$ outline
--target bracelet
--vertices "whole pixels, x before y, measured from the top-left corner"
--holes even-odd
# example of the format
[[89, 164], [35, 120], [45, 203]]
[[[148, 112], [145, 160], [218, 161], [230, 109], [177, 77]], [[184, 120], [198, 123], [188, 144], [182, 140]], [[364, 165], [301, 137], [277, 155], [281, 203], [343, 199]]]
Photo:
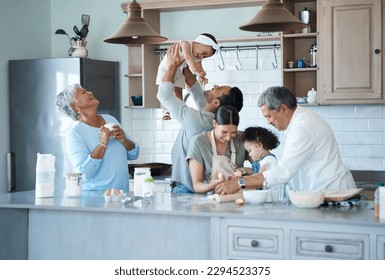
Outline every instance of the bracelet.
[[98, 144], [106, 148], [107, 146], [105, 144], [101, 143]]

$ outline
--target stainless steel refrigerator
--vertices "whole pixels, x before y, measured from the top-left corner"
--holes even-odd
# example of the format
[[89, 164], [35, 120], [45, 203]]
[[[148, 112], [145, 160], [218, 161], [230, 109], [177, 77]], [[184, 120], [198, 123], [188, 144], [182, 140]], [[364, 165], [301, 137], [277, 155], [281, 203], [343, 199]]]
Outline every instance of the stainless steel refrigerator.
[[56, 59], [43, 59], [13, 60], [9, 61], [9, 90], [10, 112], [10, 151], [7, 156], [7, 177], [8, 191], [18, 191], [33, 190], [35, 186], [35, 181], [37, 153], [49, 153], [55, 155], [55, 190], [65, 188], [65, 174], [72, 171], [72, 167], [66, 155], [64, 137], [72, 122], [56, 109], [56, 95], [69, 85], [75, 83], [79, 83], [84, 87], [92, 91], [99, 100], [99, 113], [107, 113], [113, 115], [120, 121], [119, 72], [119, 62], [77, 58], [58, 58]]

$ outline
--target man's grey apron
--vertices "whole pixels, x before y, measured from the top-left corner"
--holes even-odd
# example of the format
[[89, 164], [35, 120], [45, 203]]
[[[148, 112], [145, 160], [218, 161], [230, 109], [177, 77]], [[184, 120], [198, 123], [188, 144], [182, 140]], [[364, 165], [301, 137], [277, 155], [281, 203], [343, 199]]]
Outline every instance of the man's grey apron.
[[222, 173], [225, 177], [229, 175], [231, 175], [232, 176], [235, 171], [237, 167], [236, 163], [236, 153], [235, 146], [233, 140], [234, 139], [231, 139], [230, 144], [231, 155], [231, 159], [224, 155], [218, 155], [215, 142], [214, 134], [214, 130], [212, 130], [211, 135], [211, 144], [213, 152], [212, 163], [212, 173], [210, 179], [214, 176], [215, 173], [220, 174], [218, 173]]

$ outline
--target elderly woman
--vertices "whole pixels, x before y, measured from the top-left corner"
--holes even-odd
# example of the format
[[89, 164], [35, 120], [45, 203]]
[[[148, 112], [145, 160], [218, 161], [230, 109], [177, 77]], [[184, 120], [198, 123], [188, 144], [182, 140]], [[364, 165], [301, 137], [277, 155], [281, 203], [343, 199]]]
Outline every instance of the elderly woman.
[[82, 190], [104, 190], [112, 188], [124, 190], [128, 190], [129, 184], [128, 169], [127, 160], [133, 160], [138, 158], [140, 149], [138, 144], [129, 139], [128, 135], [122, 130], [120, 124], [113, 116], [105, 114], [100, 115], [96, 113], [99, 103], [92, 92], [85, 89], [77, 83], [70, 86], [58, 95], [56, 104], [60, 111], [64, 112], [67, 116], [75, 120], [66, 138], [68, 155], [76, 172], [83, 172], [83, 177]]
[[216, 113], [213, 122], [214, 130], [201, 133], [193, 137], [190, 143], [187, 155], [187, 159], [193, 183], [193, 191], [196, 193], [206, 193], [214, 190], [219, 183], [222, 183], [225, 178], [234, 174], [236, 168], [243, 165], [246, 159], [246, 152], [243, 146], [243, 142], [242, 133], [238, 131], [239, 119], [239, 113], [235, 107], [228, 105], [221, 105]]

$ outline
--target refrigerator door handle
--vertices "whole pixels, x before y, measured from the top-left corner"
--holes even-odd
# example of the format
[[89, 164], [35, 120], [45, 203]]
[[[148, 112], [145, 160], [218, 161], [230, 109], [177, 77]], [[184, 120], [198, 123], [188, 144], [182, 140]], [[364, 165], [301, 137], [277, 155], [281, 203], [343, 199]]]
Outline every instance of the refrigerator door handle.
[[15, 158], [14, 153], [8, 152], [10, 153], [7, 153], [7, 191], [10, 192], [14, 190], [15, 190], [15, 179], [14, 181], [15, 176], [14, 172], [15, 172], [14, 168], [15, 164], [14, 160]]

